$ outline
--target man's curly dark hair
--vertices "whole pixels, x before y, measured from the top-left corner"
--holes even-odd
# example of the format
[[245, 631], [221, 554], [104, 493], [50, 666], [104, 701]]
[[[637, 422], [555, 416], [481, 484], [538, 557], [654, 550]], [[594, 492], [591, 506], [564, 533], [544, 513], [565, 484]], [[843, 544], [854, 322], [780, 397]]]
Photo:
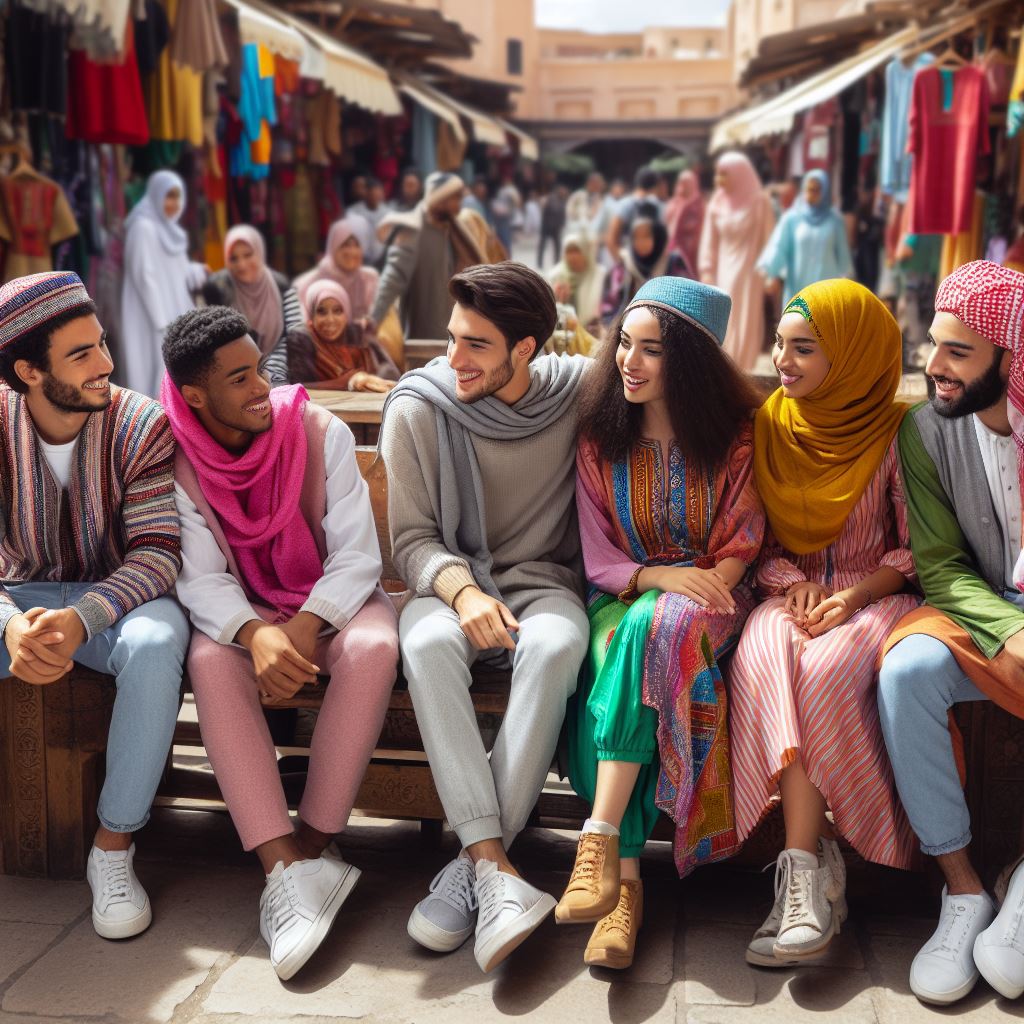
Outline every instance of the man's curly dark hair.
[[163, 359], [170, 378], [179, 389], [186, 384], [195, 385], [204, 383], [215, 361], [217, 351], [225, 345], [249, 334], [250, 327], [246, 319], [236, 310], [230, 307], [214, 305], [188, 311], [175, 319], [167, 328], [162, 346]]

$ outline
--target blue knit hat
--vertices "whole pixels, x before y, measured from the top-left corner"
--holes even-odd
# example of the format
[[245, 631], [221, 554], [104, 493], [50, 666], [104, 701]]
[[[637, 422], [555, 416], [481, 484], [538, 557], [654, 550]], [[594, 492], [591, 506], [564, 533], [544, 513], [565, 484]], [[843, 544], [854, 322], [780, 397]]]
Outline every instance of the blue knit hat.
[[654, 277], [642, 285], [628, 306], [627, 310], [644, 305], [665, 309], [680, 316], [712, 337], [720, 346], [724, 343], [732, 302], [728, 294], [717, 288], [691, 279], [671, 276]]

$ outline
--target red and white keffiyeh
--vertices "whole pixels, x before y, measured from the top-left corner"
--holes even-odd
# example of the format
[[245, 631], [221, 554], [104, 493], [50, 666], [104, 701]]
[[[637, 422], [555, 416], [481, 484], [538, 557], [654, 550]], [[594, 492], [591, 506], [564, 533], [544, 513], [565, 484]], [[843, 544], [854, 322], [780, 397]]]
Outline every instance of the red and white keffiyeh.
[[[942, 282], [936, 295], [935, 310], [951, 314], [967, 326], [995, 345], [1013, 352], [1008, 383], [1008, 415], [1018, 454], [1018, 473], [1024, 498], [1024, 350], [1024, 274], [984, 259], [962, 265]], [[1014, 570], [1014, 585], [1024, 593], [1024, 553]]]

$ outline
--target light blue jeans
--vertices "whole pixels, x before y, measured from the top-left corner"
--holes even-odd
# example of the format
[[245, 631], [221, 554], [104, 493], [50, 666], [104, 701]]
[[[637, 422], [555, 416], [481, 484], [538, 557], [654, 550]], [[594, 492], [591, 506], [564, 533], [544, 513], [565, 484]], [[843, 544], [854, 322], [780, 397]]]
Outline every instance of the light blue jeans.
[[[882, 730], [902, 803], [925, 854], [935, 856], [962, 850], [971, 843], [970, 816], [956, 766], [949, 732], [948, 711], [957, 703], [989, 699], [967, 677], [948, 648], [941, 641], [929, 635], [917, 634], [900, 641], [885, 657], [880, 671], [877, 697]], [[1024, 609], [1024, 594], [1014, 591], [1002, 596]]]
[[[76, 650], [73, 660], [90, 669], [115, 676], [117, 688], [107, 746], [106, 775], [97, 811], [101, 824], [112, 832], [135, 832], [148, 822], [151, 805], [164, 768], [179, 708], [183, 665], [190, 637], [187, 618], [175, 599], [166, 596], [143, 604]], [[4, 586], [22, 612], [34, 607], [59, 609], [71, 606], [92, 586], [88, 583], [31, 582]], [[6, 675], [10, 674], [6, 646], [2, 651]]]

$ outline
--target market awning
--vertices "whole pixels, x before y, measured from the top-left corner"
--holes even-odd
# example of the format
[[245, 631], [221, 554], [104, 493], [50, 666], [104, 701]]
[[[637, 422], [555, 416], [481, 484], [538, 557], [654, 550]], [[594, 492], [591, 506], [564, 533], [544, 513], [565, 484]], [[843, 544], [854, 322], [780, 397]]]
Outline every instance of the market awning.
[[296, 30], [285, 24], [276, 17], [265, 14], [250, 5], [243, 0], [224, 0], [230, 7], [234, 8], [238, 16], [240, 39], [243, 44], [261, 44], [273, 53], [285, 59], [302, 63], [309, 46], [304, 37]]
[[385, 115], [398, 115], [402, 113], [401, 103], [392, 85], [387, 71], [369, 58], [300, 18], [266, 3], [262, 0], [245, 0], [246, 5], [292, 29], [308, 43], [302, 61], [302, 74], [322, 80], [324, 85], [345, 100]]
[[519, 155], [525, 159], [535, 161], [539, 159], [539, 145], [535, 138], [516, 126], [500, 118], [495, 118], [505, 131], [519, 141]]
[[460, 143], [466, 142], [466, 134], [463, 128], [459, 114], [450, 106], [438, 100], [423, 88], [403, 77], [398, 80], [397, 84], [399, 91], [405, 94], [416, 103], [447, 123]]
[[796, 115], [832, 98], [895, 56], [900, 50], [916, 41], [921, 36], [921, 28], [911, 25], [829, 68], [813, 75], [769, 100], [725, 118], [716, 125], [712, 133], [711, 150], [717, 151], [730, 146], [741, 146], [762, 137], [791, 131]]
[[[448, 96], [420, 79], [404, 74], [395, 74], [401, 88], [408, 84], [425, 98], [429, 98], [437, 106], [447, 108], [448, 112], [457, 118], [464, 118], [469, 122], [473, 137], [479, 142], [503, 147], [507, 145], [506, 131], [502, 124], [495, 118]], [[450, 123], [449, 117], [442, 115], [432, 107], [427, 107]], [[415, 100], [416, 98], [410, 91], [409, 95]]]

